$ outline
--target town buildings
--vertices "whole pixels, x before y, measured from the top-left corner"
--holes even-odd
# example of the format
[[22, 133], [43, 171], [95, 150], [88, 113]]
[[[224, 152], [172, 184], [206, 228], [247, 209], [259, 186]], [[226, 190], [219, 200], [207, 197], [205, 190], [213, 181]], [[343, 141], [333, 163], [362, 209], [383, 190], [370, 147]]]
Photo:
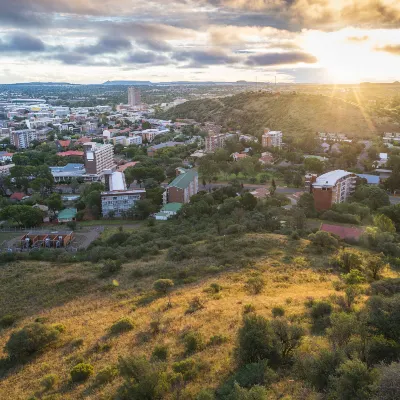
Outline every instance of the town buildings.
[[168, 142], [161, 143], [157, 145], [155, 145], [148, 147], [147, 152], [147, 153], [149, 157], [153, 157], [159, 150], [166, 148], [174, 147], [183, 145], [185, 143], [179, 142], [168, 141]]
[[317, 177], [314, 183], [312, 183], [312, 191], [316, 209], [321, 211], [330, 209], [333, 204], [345, 202], [355, 191], [357, 176], [353, 173], [342, 170], [335, 170]]
[[135, 87], [129, 87], [128, 90], [128, 105], [134, 107], [140, 106], [141, 104], [141, 93], [139, 89]]
[[10, 132], [10, 144], [14, 146], [19, 149], [23, 149], [28, 148], [33, 141], [41, 141], [46, 140], [48, 134], [43, 134], [43, 132], [32, 129], [24, 129], [16, 131], [14, 130]]
[[169, 204], [165, 204], [161, 209], [160, 212], [155, 215], [155, 219], [158, 220], [163, 220], [163, 221], [167, 220], [173, 216], [177, 214], [177, 213], [182, 207], [182, 203], [167, 203]]
[[282, 137], [283, 135], [281, 131], [271, 131], [267, 128], [266, 128], [263, 135], [262, 136], [262, 146], [268, 148], [268, 147], [272, 147], [281, 148], [282, 146]]
[[176, 168], [176, 178], [167, 186], [166, 190], [163, 195], [164, 197], [164, 203], [180, 203], [184, 204], [189, 202], [192, 196], [198, 193], [198, 173], [192, 169], [188, 170], [181, 168]]
[[218, 148], [223, 148], [225, 144], [226, 140], [227, 140], [234, 137], [236, 135], [232, 134], [219, 134], [215, 135], [209, 136], [205, 138], [205, 149], [207, 153], [213, 153]]
[[105, 170], [111, 170], [115, 169], [113, 158], [114, 153], [112, 144], [101, 144], [92, 142], [88, 142], [83, 144], [84, 152], [84, 159], [86, 174], [94, 176], [100, 179], [103, 177]]
[[84, 164], [70, 163], [64, 166], [60, 166], [50, 167], [50, 171], [56, 183], [67, 183], [74, 179], [85, 179], [86, 170]]

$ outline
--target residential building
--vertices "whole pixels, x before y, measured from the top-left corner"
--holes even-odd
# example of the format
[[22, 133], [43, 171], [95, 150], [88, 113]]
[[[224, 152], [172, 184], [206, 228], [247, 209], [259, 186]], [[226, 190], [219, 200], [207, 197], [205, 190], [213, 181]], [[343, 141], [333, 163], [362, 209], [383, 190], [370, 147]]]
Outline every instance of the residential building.
[[54, 180], [56, 183], [61, 182], [68, 182], [74, 178], [78, 179], [79, 178], [84, 179], [86, 172], [85, 168], [83, 164], [70, 163], [65, 166], [60, 166], [50, 167], [51, 174], [53, 175]]
[[134, 206], [136, 202], [145, 198], [146, 194], [146, 189], [139, 189], [137, 190], [109, 191], [101, 193], [102, 209], [102, 215], [105, 217], [112, 215], [116, 217], [121, 217], [126, 212]]
[[355, 191], [357, 175], [353, 173], [342, 170], [335, 170], [319, 176], [312, 185], [312, 191], [316, 208], [319, 211], [330, 209], [333, 204], [345, 202]]
[[160, 212], [155, 215], [155, 219], [158, 220], [167, 220], [173, 216], [177, 214], [177, 213], [182, 207], [182, 203], [167, 203], [169, 204], [165, 204], [161, 209]]
[[32, 129], [23, 129], [25, 130], [11, 131], [10, 134], [10, 144], [15, 146], [16, 148], [20, 149], [24, 149], [29, 147], [31, 143], [35, 140], [37, 140], [37, 131]]
[[261, 152], [261, 157], [259, 158], [259, 162], [263, 165], [270, 165], [273, 163], [274, 159], [272, 153], [268, 152], [263, 152], [262, 154]]
[[138, 135], [133, 135], [135, 136], [130, 136], [125, 138], [124, 142], [124, 146], [137, 145], [141, 145], [142, 143], [142, 136]]
[[113, 161], [113, 154], [114, 156], [113, 147], [111, 144], [101, 144], [92, 142], [88, 142], [83, 144], [84, 152], [84, 160], [86, 172], [89, 175], [100, 177], [104, 175], [104, 171], [111, 169], [116, 169]]
[[312, 193], [312, 187], [313, 183], [317, 180], [317, 174], [307, 173], [305, 176], [304, 183], [305, 181], [305, 190], [309, 192], [310, 193]]
[[51, 118], [39, 118], [37, 119], [29, 120], [29, 119], [25, 121], [26, 125], [28, 128], [29, 129], [36, 129], [46, 127], [50, 124], [53, 123], [53, 119]]
[[128, 102], [129, 106], [135, 107], [141, 105], [141, 93], [139, 89], [135, 87], [129, 87], [128, 90]]
[[158, 151], [162, 149], [167, 148], [179, 146], [181, 146], [185, 144], [181, 142], [177, 142], [169, 141], [167, 142], [161, 143], [157, 145], [155, 145], [148, 147], [147, 152], [149, 157], [153, 157]]
[[400, 133], [384, 133], [383, 140], [384, 143], [386, 144], [399, 142], [400, 140]]
[[382, 182], [390, 177], [392, 173], [392, 170], [386, 169], [376, 169], [375, 172], [379, 174], [380, 182]]
[[69, 151], [61, 152], [57, 153], [57, 156], [64, 157], [84, 157], [84, 152], [80, 151], [70, 150]]
[[7, 162], [11, 162], [13, 157], [14, 153], [10, 153], [5, 151], [0, 151], [0, 162], [4, 163]]
[[213, 153], [218, 148], [223, 148], [227, 139], [233, 138], [236, 135], [232, 134], [219, 134], [215, 135], [209, 136], [205, 138], [205, 151], [208, 153]]
[[236, 152], [237, 153], [234, 153], [230, 156], [232, 157], [234, 161], [238, 161], [238, 160], [246, 158], [248, 155], [244, 153], [240, 153]]
[[6, 176], [10, 175], [10, 169], [14, 167], [16, 165], [14, 164], [8, 164], [0, 166], [0, 176]]
[[188, 170], [181, 168], [177, 168], [176, 171], [177, 176], [167, 187], [166, 191], [164, 193], [164, 203], [180, 203], [184, 204], [189, 202], [192, 196], [198, 193], [198, 173], [193, 169]]
[[271, 131], [267, 128], [266, 128], [263, 135], [262, 136], [262, 146], [265, 147], [274, 147], [281, 148], [282, 146], [282, 137], [283, 135], [281, 131]]
[[378, 186], [380, 182], [380, 177], [376, 175], [366, 174], [357, 174], [358, 177], [366, 180], [368, 185], [371, 185]]

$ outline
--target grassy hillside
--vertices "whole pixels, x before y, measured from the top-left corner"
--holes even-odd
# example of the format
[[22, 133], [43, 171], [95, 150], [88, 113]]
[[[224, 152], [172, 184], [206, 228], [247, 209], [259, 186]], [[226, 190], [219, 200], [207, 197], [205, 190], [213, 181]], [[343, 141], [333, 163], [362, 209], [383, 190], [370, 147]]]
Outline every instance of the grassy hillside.
[[[165, 345], [169, 347], [168, 372], [173, 364], [188, 358], [182, 338], [188, 332], [199, 332], [207, 345], [190, 357], [198, 364], [198, 371], [194, 377], [174, 389], [166, 398], [171, 399], [195, 399], [196, 393], [205, 388], [217, 388], [227, 380], [236, 367], [234, 351], [245, 305], [252, 304], [257, 314], [270, 318], [273, 307], [282, 306], [288, 319], [309, 329], [310, 322], [305, 305], [308, 298], [322, 299], [342, 294], [340, 288], [334, 289], [333, 283], [339, 280], [338, 273], [328, 267], [330, 257], [307, 251], [309, 242], [305, 240], [293, 240], [277, 234], [248, 234], [240, 238], [222, 238], [214, 245], [214, 252], [210, 252], [210, 245], [203, 240], [192, 244], [194, 257], [180, 261], [167, 261], [166, 250], [138, 261], [124, 264], [121, 272], [105, 278], [100, 276], [101, 264], [90, 263], [72, 264], [18, 261], [1, 267], [0, 272], [1, 297], [0, 308], [2, 315], [11, 314], [19, 316], [14, 326], [0, 330], [0, 349], [4, 346], [12, 332], [36, 320], [49, 324], [64, 324], [65, 331], [57, 343], [23, 363], [3, 369], [3, 377], [0, 383], [0, 398], [17, 400], [30, 398], [55, 399], [112, 399], [124, 380], [118, 376], [109, 384], [96, 385], [96, 375], [103, 367], [117, 365], [119, 356], [144, 355], [149, 359], [156, 345]], [[310, 388], [305, 389], [294, 377], [283, 376], [271, 386], [271, 399], [318, 399], [317, 394]], [[80, 362], [88, 362], [94, 366], [94, 374], [86, 383], [76, 384], [70, 382], [70, 369]], [[167, 298], [156, 294], [152, 287], [154, 281], [160, 278], [171, 278], [176, 283], [171, 295], [172, 308], [167, 307]], [[110, 329], [114, 322], [128, 316], [134, 323], [134, 329], [120, 334], [111, 334]], [[260, 294], [251, 294], [246, 286], [248, 279], [255, 276], [262, 277], [266, 284]], [[308, 335], [303, 341], [303, 350], [316, 346], [326, 346], [324, 337]], [[51, 389], [45, 390], [40, 382], [50, 374], [56, 375], [59, 380]], [[218, 246], [229, 255], [224, 259], [212, 256]], [[217, 335], [221, 339], [212, 344], [208, 341]], [[211, 284], [220, 284], [220, 290], [214, 290]]]
[[241, 129], [243, 133], [256, 135], [260, 135], [265, 127], [275, 130], [282, 130], [285, 134], [296, 135], [304, 133], [327, 132], [340, 132], [355, 136], [364, 137], [392, 129], [398, 129], [398, 124], [390, 123], [387, 119], [377, 118], [368, 111], [367, 107], [363, 110], [359, 107], [343, 100], [326, 96], [309, 94], [285, 94], [277, 95], [262, 93], [244, 93], [233, 96], [218, 99], [189, 101], [166, 112], [164, 117], [171, 118], [191, 118], [200, 122], [213, 121], [230, 129]]

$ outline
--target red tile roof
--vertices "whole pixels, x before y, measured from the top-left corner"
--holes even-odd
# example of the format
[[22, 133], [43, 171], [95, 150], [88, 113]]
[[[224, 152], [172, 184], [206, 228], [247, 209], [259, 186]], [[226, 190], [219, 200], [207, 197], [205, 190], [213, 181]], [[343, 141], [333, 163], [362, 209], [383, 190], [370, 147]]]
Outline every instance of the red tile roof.
[[71, 142], [70, 140], [59, 140], [58, 142], [60, 146], [66, 148], [64, 147], [69, 147], [69, 146]]
[[117, 170], [119, 171], [117, 172], [124, 172], [127, 168], [132, 167], [133, 167], [139, 163], [137, 162], [128, 162], [128, 163], [118, 166]]
[[72, 156], [76, 156], [83, 157], [85, 152], [79, 151], [69, 150], [71, 151], [61, 152], [57, 153], [57, 155], [63, 157]]
[[21, 201], [26, 195], [25, 193], [20, 192], [17, 192], [13, 193], [10, 197], [10, 199], [15, 200]]
[[91, 139], [86, 137], [82, 137], [76, 141], [79, 145], [80, 144], [91, 142]]
[[363, 233], [364, 233], [364, 229], [355, 227], [349, 227], [337, 225], [323, 224], [322, 223], [320, 230], [323, 231], [334, 234], [338, 236], [342, 239], [353, 239], [358, 240]]

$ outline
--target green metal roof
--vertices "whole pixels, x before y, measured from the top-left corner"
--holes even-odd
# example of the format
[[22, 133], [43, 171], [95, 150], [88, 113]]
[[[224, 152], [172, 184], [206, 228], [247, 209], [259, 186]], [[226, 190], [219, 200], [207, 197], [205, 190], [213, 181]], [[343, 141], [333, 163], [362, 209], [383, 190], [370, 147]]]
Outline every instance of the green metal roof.
[[71, 219], [75, 218], [77, 213], [77, 209], [75, 208], [68, 208], [59, 212], [57, 219], [59, 220], [66, 219]]
[[193, 181], [194, 177], [198, 175], [196, 171], [192, 169], [190, 170], [186, 170], [186, 172], [179, 175], [169, 184], [169, 187], [174, 187], [178, 188], [183, 189], [187, 188], [190, 184]]
[[170, 203], [166, 204], [162, 207], [161, 212], [178, 212], [182, 206], [182, 204], [180, 203]]
[[171, 215], [165, 212], [160, 212], [154, 215], [157, 217], [157, 216], [161, 217], [165, 217], [167, 218], [171, 217]]

